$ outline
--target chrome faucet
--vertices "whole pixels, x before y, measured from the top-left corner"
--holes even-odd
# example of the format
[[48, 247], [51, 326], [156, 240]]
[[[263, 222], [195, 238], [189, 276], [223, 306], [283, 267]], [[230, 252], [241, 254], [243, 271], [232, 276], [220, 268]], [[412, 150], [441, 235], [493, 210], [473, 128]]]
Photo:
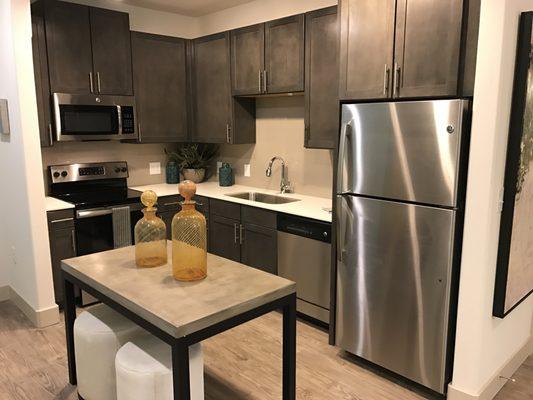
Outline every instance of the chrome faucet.
[[280, 193], [282, 194], [291, 192], [292, 190], [290, 183], [286, 178], [286, 164], [283, 158], [275, 156], [270, 161], [266, 170], [266, 175], [267, 177], [271, 177], [272, 173], [272, 168], [273, 164], [276, 160], [280, 160], [282, 164], [281, 174], [280, 189]]

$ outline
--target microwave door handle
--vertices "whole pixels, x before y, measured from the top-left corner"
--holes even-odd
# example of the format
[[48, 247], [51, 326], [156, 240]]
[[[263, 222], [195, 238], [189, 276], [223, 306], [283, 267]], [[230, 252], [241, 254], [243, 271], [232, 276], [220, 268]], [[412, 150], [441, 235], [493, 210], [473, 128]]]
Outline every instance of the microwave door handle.
[[122, 117], [122, 112], [121, 107], [120, 105], [116, 105], [117, 110], [118, 126], [118, 134], [121, 135], [123, 134]]

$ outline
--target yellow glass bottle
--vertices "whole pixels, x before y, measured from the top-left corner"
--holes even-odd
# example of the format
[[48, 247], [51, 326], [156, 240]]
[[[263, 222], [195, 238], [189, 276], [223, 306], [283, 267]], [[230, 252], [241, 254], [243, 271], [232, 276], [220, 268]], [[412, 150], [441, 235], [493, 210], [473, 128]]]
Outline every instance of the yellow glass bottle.
[[181, 281], [192, 281], [204, 279], [207, 275], [207, 257], [206, 220], [204, 216], [195, 209], [195, 202], [192, 198], [196, 192], [196, 186], [193, 182], [186, 180], [179, 184], [179, 193], [185, 199], [181, 204], [183, 209], [174, 216], [172, 223], [172, 257], [173, 275], [176, 280]]
[[142, 210], [144, 217], [135, 224], [135, 253], [136, 265], [139, 267], [155, 267], [163, 265], [167, 263], [167, 251], [166, 226], [163, 220], [156, 216], [157, 208], [153, 207], [157, 200], [157, 196], [155, 192], [149, 190], [144, 192], [141, 197], [141, 202], [147, 207]]

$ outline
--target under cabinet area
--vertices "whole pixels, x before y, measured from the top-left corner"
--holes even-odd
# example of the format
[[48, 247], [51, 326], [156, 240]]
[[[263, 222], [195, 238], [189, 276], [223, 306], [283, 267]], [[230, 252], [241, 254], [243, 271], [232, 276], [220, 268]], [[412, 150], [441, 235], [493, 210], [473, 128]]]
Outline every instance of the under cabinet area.
[[52, 271], [55, 301], [58, 305], [63, 303], [63, 295], [61, 271], [61, 260], [68, 259], [77, 256], [76, 245], [76, 234], [74, 222], [74, 212], [71, 208], [67, 210], [51, 211], [47, 213], [50, 247]]

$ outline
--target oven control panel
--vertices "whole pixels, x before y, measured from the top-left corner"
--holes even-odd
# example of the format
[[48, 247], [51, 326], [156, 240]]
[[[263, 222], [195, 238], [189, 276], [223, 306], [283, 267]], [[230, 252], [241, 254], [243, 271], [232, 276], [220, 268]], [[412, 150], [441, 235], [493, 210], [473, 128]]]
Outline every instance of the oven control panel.
[[49, 169], [49, 175], [52, 183], [61, 183], [82, 181], [121, 178], [129, 178], [127, 162], [123, 161], [119, 162], [91, 163], [50, 166]]

